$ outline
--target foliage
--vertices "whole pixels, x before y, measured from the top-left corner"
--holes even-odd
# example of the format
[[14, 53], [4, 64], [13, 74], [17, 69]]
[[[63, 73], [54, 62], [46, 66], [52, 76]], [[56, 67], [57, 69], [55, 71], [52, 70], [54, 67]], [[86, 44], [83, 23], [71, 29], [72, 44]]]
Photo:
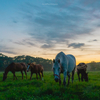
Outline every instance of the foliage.
[[45, 71], [50, 71], [52, 68], [52, 60], [40, 58], [38, 57], [34, 58], [36, 57], [26, 56], [25, 55], [13, 57], [11, 58], [12, 57], [8, 57], [2, 54], [0, 54], [0, 71], [2, 71], [12, 62], [23, 62], [27, 64], [27, 63], [31, 63], [34, 62], [34, 63], [43, 65]]
[[[12, 62], [23, 62], [27, 64], [27, 63], [31, 63], [34, 62], [34, 63], [43, 65], [44, 69], [44, 71], [52, 71], [52, 60], [40, 58], [38, 57], [24, 56], [26, 55], [12, 57], [8, 57], [0, 53], [0, 71], [4, 71], [5, 68]], [[87, 64], [88, 65], [87, 70], [90, 71], [100, 71], [100, 62], [95, 62], [93, 61]]]
[[[16, 73], [17, 78], [18, 76], [18, 80], [13, 80], [13, 76], [12, 73], [8, 73], [8, 75], [7, 79], [3, 82], [0, 80], [0, 100], [100, 100], [100, 72], [96, 72], [97, 71], [93, 72], [89, 72], [89, 82], [79, 82], [78, 79], [77, 75], [75, 72], [75, 76], [73, 84], [70, 82], [69, 86], [65, 86], [65, 88], [62, 83], [60, 87], [59, 84], [54, 81], [53, 73], [51, 72], [44, 72], [44, 81], [38, 79], [37, 81], [36, 77], [37, 76], [33, 74], [33, 76], [32, 80], [29, 80], [30, 74], [30, 72], [28, 72], [28, 79], [25, 78], [25, 74], [23, 81], [21, 78], [21, 73], [17, 72]], [[0, 78], [1, 80], [2, 78], [2, 73], [3, 75], [2, 71], [0, 74]], [[61, 74], [61, 78], [63, 82], [63, 74]], [[67, 78], [66, 81], [67, 83]]]
[[86, 69], [93, 71], [99, 71], [100, 69], [100, 62], [96, 62], [92, 61], [92, 62], [87, 64], [88, 66], [88, 68]]

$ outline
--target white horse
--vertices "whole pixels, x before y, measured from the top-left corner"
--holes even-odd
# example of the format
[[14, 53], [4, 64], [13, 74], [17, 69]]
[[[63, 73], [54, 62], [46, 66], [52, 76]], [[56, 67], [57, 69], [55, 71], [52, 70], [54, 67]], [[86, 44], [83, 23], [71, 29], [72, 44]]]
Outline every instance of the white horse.
[[72, 72], [72, 84], [73, 82], [75, 69], [76, 65], [76, 61], [74, 56], [69, 54], [67, 55], [66, 55], [62, 52], [61, 52], [57, 54], [55, 60], [53, 60], [53, 69], [55, 81], [58, 82], [58, 80], [60, 85], [61, 83], [60, 73], [63, 73], [64, 77], [63, 84], [66, 85], [66, 76], [68, 75], [68, 84], [67, 85], [69, 85], [70, 76], [70, 72]]

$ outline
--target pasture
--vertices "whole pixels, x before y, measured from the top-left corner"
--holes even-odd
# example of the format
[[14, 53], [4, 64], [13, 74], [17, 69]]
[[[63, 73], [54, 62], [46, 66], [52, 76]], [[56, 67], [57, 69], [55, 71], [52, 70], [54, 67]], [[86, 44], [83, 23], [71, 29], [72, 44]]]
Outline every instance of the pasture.
[[[80, 82], [78, 81], [78, 77], [76, 73], [75, 74], [74, 81], [72, 85], [71, 80], [69, 86], [64, 87], [62, 83], [61, 82], [61, 86], [59, 86], [59, 83], [57, 83], [54, 81], [53, 72], [44, 72], [44, 81], [38, 79], [37, 81], [35, 73], [34, 75], [33, 73], [32, 80], [29, 80], [30, 76], [30, 72], [28, 72], [27, 78], [26, 80], [25, 75], [24, 73], [24, 78], [22, 81], [22, 76], [20, 72], [16, 72], [16, 77], [17, 75], [18, 80], [13, 80], [13, 74], [9, 72], [8, 75], [7, 79], [3, 82], [2, 80], [3, 74], [3, 72], [0, 72], [0, 100], [100, 100], [100, 74], [99, 70], [98, 72], [94, 71], [96, 72], [89, 72], [89, 82]], [[61, 74], [61, 79], [63, 82], [63, 74]], [[68, 77], [67, 76], [66, 83], [68, 79]], [[39, 78], [39, 76], [37, 77]]]

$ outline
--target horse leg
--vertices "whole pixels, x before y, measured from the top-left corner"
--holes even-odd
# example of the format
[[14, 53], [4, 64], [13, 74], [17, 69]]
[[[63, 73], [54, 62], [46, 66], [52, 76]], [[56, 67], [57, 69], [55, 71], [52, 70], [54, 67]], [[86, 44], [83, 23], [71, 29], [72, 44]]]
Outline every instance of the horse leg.
[[41, 79], [41, 73], [38, 73], [40, 77], [40, 81]]
[[42, 81], [43, 79], [43, 71], [41, 71], [42, 75]]
[[21, 71], [22, 75], [22, 80], [23, 78], [23, 71]]
[[65, 86], [66, 85], [66, 81], [67, 71], [65, 71], [63, 72], [64, 76], [63, 85]]
[[31, 71], [30, 81], [32, 78], [33, 73]]
[[80, 76], [78, 71], [77, 73], [79, 81], [80, 83]]
[[36, 72], [36, 77], [38, 80], [38, 74]]
[[83, 81], [83, 74], [81, 74], [81, 81]]
[[72, 72], [72, 84], [74, 79], [75, 68], [74, 69]]
[[15, 76], [17, 81], [17, 78], [15, 74], [15, 72], [13, 72], [14, 78]]
[[26, 78], [27, 80], [27, 73], [25, 69], [24, 73], [25, 71]]
[[69, 85], [70, 79], [70, 74], [68, 72], [67, 76], [68, 74], [68, 82], [67, 87]]
[[15, 77], [13, 72], [13, 80], [15, 80]]

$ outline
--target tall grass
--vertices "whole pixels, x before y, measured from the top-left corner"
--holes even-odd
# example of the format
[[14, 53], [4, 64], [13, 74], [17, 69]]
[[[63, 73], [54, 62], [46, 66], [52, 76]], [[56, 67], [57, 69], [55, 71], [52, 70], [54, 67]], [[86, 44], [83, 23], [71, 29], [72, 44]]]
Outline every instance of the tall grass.
[[[22, 78], [22, 77], [20, 72], [16, 72], [16, 77], [17, 75], [18, 80], [13, 80], [13, 76], [12, 73], [8, 73], [8, 77], [7, 78], [4, 82], [2, 80], [3, 74], [1, 71], [0, 76], [0, 100], [100, 100], [100, 72], [89, 72], [89, 82], [79, 82], [78, 79], [77, 75], [75, 72], [75, 76], [73, 84], [71, 83], [71, 79], [69, 86], [66, 86], [64, 87], [62, 83], [61, 85], [60, 87], [58, 82], [57, 84], [54, 80], [53, 73], [51, 72], [44, 72], [44, 79], [43, 81], [39, 79], [37, 81], [35, 73], [33, 75], [32, 80], [29, 80], [30, 76], [30, 72], [28, 72], [28, 79], [25, 78], [25, 74], [24, 77], [23, 81]], [[61, 76], [62, 82], [63, 84], [63, 74], [61, 74]], [[67, 78], [66, 81], [67, 83]]]

